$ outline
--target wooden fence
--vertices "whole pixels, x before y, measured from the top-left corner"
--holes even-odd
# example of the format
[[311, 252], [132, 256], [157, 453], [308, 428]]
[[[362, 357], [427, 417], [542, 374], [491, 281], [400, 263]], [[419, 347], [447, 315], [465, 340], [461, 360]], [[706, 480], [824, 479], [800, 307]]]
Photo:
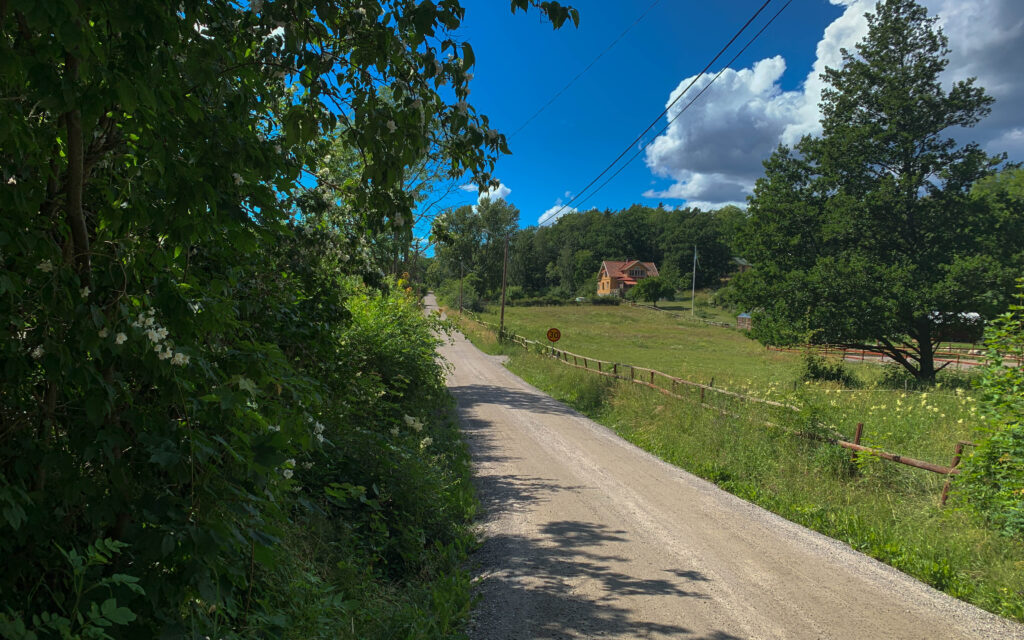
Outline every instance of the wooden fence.
[[[607, 361], [577, 354], [517, 335], [506, 331], [499, 339], [514, 343], [528, 350], [532, 347], [566, 365], [595, 374], [641, 385], [673, 398], [688, 401], [697, 400], [702, 407], [735, 417], [738, 415], [708, 402], [711, 395], [739, 401], [762, 404], [788, 411], [800, 412], [800, 408], [794, 405], [746, 395], [715, 387], [713, 379], [707, 384], [690, 381], [649, 368]], [[952, 475], [960, 473], [958, 466], [961, 460], [963, 448], [975, 444], [964, 441], [957, 442], [950, 465], [946, 466], [865, 446], [860, 444], [863, 433], [863, 423], [857, 423], [853, 442], [843, 440], [837, 431], [828, 441], [857, 453], [862, 452], [880, 459], [947, 476], [940, 499], [940, 505], [944, 505], [947, 499]], [[498, 326], [467, 314], [470, 319], [498, 333]], [[692, 390], [692, 397], [687, 397], [677, 393], [683, 389]], [[761, 421], [767, 426], [778, 426], [766, 421]]]

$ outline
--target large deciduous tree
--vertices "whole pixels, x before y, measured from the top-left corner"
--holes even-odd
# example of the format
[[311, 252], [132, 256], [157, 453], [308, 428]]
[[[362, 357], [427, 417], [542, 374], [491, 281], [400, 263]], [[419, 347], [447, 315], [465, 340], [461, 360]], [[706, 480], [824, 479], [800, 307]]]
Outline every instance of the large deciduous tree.
[[947, 65], [947, 40], [927, 11], [912, 0], [886, 0], [868, 15], [869, 33], [853, 52], [844, 50], [841, 68], [827, 69], [821, 107], [822, 135], [802, 139], [793, 150], [782, 146], [765, 162], [766, 174], [756, 185], [742, 242], [743, 254], [756, 268], [736, 279], [739, 296], [755, 313], [754, 335], [766, 343], [816, 342], [854, 346], [877, 345], [921, 381], [935, 379], [935, 349], [970, 312], [992, 315], [1007, 304], [1016, 265], [1000, 260], [1019, 239], [1005, 233], [983, 199], [971, 196], [972, 184], [992, 173], [1003, 158], [989, 156], [974, 143], [958, 144], [950, 134], [961, 135], [988, 114], [992, 99], [970, 79], [961, 79], [944, 89], [942, 75]]

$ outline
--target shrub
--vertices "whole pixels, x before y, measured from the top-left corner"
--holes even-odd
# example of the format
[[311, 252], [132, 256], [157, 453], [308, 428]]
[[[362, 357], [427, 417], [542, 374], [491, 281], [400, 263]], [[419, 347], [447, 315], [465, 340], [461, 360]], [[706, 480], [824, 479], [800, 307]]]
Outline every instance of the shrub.
[[[979, 442], [977, 448], [965, 458], [958, 482], [970, 508], [1009, 535], [1024, 539], [1024, 367], [1005, 365], [1003, 356], [1024, 357], [1024, 306], [1012, 305], [1009, 312], [995, 319], [986, 330], [987, 363], [977, 385], [982, 394], [983, 406], [987, 421], [987, 437]], [[1020, 289], [1024, 298], [1024, 279], [1020, 279]]]
[[606, 296], [591, 296], [588, 300], [591, 304], [598, 305], [604, 305], [617, 306], [621, 304], [622, 300], [617, 296], [610, 295]]
[[803, 381], [822, 381], [837, 382], [848, 388], [855, 388], [859, 386], [859, 382], [853, 374], [846, 368], [842, 362], [829, 362], [826, 358], [811, 351], [807, 351], [804, 355], [799, 375], [799, 379]]

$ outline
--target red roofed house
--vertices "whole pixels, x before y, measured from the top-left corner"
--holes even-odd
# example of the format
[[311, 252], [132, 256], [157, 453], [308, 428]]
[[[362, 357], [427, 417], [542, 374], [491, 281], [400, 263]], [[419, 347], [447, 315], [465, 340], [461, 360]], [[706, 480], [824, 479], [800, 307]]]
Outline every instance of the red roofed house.
[[617, 295], [623, 297], [625, 293], [641, 280], [648, 277], [655, 277], [659, 275], [656, 265], [652, 262], [643, 262], [636, 260], [629, 260], [625, 261], [603, 261], [598, 276], [598, 285], [597, 296]]

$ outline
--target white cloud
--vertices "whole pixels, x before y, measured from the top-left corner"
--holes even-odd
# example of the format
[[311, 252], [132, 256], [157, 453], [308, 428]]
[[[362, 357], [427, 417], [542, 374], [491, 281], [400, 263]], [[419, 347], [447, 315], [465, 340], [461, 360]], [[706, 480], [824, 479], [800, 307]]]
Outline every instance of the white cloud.
[[556, 204], [545, 211], [538, 216], [538, 225], [547, 225], [552, 224], [559, 218], [569, 213], [577, 213], [578, 209], [571, 207], [565, 207], [562, 203], [562, 199], [560, 198], [556, 200]]
[[[685, 199], [688, 205], [715, 208], [730, 203], [742, 203], [763, 171], [762, 163], [779, 143], [793, 144], [803, 135], [820, 133], [819, 104], [823, 83], [819, 76], [826, 68], [840, 65], [842, 47], [852, 51], [868, 31], [864, 14], [874, 10], [875, 0], [831, 0], [833, 4], [846, 7], [844, 13], [826, 28], [816, 50], [816, 59], [800, 90], [782, 92], [779, 82], [787, 66], [782, 56], [764, 59], [745, 69], [727, 70], [703, 96], [647, 149], [646, 162], [654, 175], [670, 178], [675, 182], [665, 190], [647, 190], [646, 197]], [[1013, 159], [1024, 159], [1024, 83], [1020, 82], [1016, 63], [1024, 54], [1024, 3], [1017, 0], [922, 0], [931, 15], [938, 15], [951, 49], [945, 79], [948, 83], [971, 76], [996, 99], [991, 115], [974, 128], [950, 133], [961, 142], [976, 141], [991, 153], [1007, 151]], [[688, 95], [696, 95], [714, 76], [704, 76], [694, 86]], [[684, 96], [668, 113], [672, 119], [690, 99]], [[670, 103], [693, 78], [684, 79], [670, 95]]]
[[[486, 191], [478, 196], [477, 204], [481, 203], [486, 198], [493, 200], [505, 199], [511, 192], [510, 188], [503, 184], [500, 184], [496, 187], [490, 188]], [[471, 184], [459, 185], [459, 189], [468, 192], [478, 192], [478, 186]]]

